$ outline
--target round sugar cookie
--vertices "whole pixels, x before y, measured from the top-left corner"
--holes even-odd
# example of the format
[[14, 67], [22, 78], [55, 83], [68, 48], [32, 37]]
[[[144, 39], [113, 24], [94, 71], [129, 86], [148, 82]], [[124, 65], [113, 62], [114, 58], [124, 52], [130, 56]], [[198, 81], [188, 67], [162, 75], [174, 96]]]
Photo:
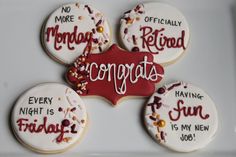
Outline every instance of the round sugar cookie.
[[197, 87], [187, 83], [181, 82], [176, 82], [160, 88], [153, 95], [150, 99], [145, 107], [145, 111], [144, 116], [145, 124], [149, 133], [156, 141], [165, 146], [173, 150], [181, 152], [189, 152], [194, 151], [203, 147], [207, 145], [213, 138], [217, 130], [218, 126], [218, 120], [217, 111], [213, 101], [211, 99], [204, 91]]
[[190, 36], [188, 23], [185, 18], [180, 11], [173, 7], [167, 4], [158, 2], [148, 2], [146, 3], [140, 4], [135, 7], [131, 10], [125, 12], [123, 17], [121, 20], [120, 33], [120, 37], [122, 42], [126, 49], [131, 51], [146, 52], [151, 52], [154, 56], [154, 61], [158, 63], [163, 65], [167, 65], [172, 63], [178, 59], [183, 53], [186, 49], [188, 45]]
[[71, 64], [77, 57], [84, 53], [100, 53], [107, 49], [109, 46], [111, 38], [111, 31], [107, 20], [101, 12], [89, 5], [77, 3], [67, 4], [62, 6], [56, 10], [50, 15], [45, 24], [42, 31], [42, 42], [45, 49], [50, 56], [57, 61], [61, 63], [67, 64]]
[[66, 150], [78, 142], [81, 138], [86, 128], [87, 124], [87, 113], [83, 102], [76, 92], [70, 88], [62, 84], [54, 83], [45, 83], [36, 86], [26, 92], [19, 98], [14, 107], [12, 112], [11, 119], [12, 128], [15, 135], [18, 140], [24, 145], [30, 149], [37, 152], [42, 153], [57, 153], [62, 152]]

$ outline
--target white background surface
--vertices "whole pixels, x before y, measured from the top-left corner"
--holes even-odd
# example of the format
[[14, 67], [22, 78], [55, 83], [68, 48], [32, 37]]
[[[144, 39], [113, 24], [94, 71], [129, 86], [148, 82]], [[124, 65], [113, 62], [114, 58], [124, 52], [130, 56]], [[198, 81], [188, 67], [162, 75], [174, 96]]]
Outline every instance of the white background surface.
[[[190, 156], [236, 156], [236, 1], [230, 0], [166, 0], [165, 2], [169, 3], [178, 8], [184, 14], [190, 25], [191, 37], [189, 47], [186, 54], [177, 63], [166, 68], [166, 74], [163, 83], [169, 83], [175, 80], [181, 80], [195, 84], [202, 88], [210, 95], [217, 105], [220, 120], [219, 124], [220, 126], [215, 139], [208, 146], [201, 150], [188, 154], [183, 154]], [[33, 156], [37, 154], [29, 151], [16, 141], [10, 130], [9, 115], [14, 102], [21, 93], [27, 89], [39, 83], [48, 82], [58, 82], [65, 83], [63, 76], [66, 70], [64, 66], [57, 63], [49, 58], [43, 50], [40, 43], [40, 29], [46, 17], [62, 4], [74, 1], [69, 0], [40, 0], [36, 1], [28, 0], [0, 0], [0, 73], [0, 156]], [[77, 145], [62, 155], [87, 156], [95, 156], [99, 155], [104, 156], [184, 156], [182, 154], [169, 151], [165, 148], [158, 145], [148, 135], [143, 125], [141, 115], [143, 106], [148, 99], [131, 99], [121, 102], [117, 108], [114, 108], [109, 104], [101, 99], [91, 98], [83, 98], [86, 104], [90, 119], [90, 126], [88, 131], [81, 143]], [[119, 20], [123, 13], [143, 1], [133, 0], [83, 0], [80, 2], [85, 2], [94, 6], [106, 14], [111, 26], [113, 29], [113, 41], [117, 43], [118, 34], [116, 33], [119, 27]]]

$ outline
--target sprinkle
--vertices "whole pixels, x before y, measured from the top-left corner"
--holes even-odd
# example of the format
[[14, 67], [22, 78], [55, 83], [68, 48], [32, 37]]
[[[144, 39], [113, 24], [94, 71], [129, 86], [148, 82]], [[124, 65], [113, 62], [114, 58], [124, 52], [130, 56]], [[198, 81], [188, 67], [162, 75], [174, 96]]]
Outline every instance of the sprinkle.
[[96, 38], [94, 39], [93, 40], [94, 43], [98, 43], [98, 39]]
[[74, 4], [79, 8], [80, 7], [79, 3]]
[[66, 96], [66, 98], [68, 102], [72, 107], [73, 105], [70, 100], [68, 96]]
[[58, 109], [59, 112], [62, 112], [63, 110], [60, 106]]
[[132, 38], [134, 45], [137, 45], [137, 41], [135, 35], [132, 35]]
[[162, 94], [165, 93], [165, 88], [162, 87], [158, 89], [157, 92], [158, 94]]
[[135, 9], [138, 10], [141, 8], [140, 5], [137, 5]]
[[155, 111], [154, 103], [149, 104], [147, 105], [152, 107], [151, 108], [152, 112], [156, 112]]
[[85, 120], [82, 119], [81, 122], [82, 124], [85, 123]]
[[64, 119], [62, 122], [62, 126], [65, 126], [66, 127], [70, 125], [70, 121], [68, 119]]
[[78, 20], [82, 20], [83, 18], [84, 17], [80, 16], [79, 15]]
[[127, 14], [131, 12], [131, 10], [129, 10], [124, 13], [125, 14]]
[[102, 22], [101, 18], [98, 22], [97, 21], [96, 27], [100, 25]]
[[77, 120], [76, 116], [74, 116], [73, 115], [72, 120], [76, 121], [74, 120]]
[[85, 5], [85, 9], [86, 7], [88, 11], [91, 15], [93, 13], [91, 9], [88, 5]]
[[104, 29], [102, 26], [98, 26], [96, 30], [97, 30], [97, 32], [101, 33], [105, 30]]
[[70, 110], [72, 112], [74, 112], [76, 109], [76, 107], [75, 107]]
[[126, 22], [126, 24], [132, 24], [134, 20], [134, 19], [129, 18], [131, 17], [126, 17], [128, 18], [125, 18]]
[[128, 32], [128, 28], [125, 28], [124, 30], [124, 34], [127, 34]]
[[93, 34], [97, 33], [96, 32], [94, 28], [92, 30]]
[[152, 117], [154, 116], [149, 116], [150, 119], [154, 121], [156, 121], [156, 118]]
[[162, 140], [165, 140], [164, 133], [162, 130], [160, 134]]
[[102, 14], [100, 13], [96, 13], [95, 16], [96, 17], [102, 16]]
[[81, 80], [81, 82], [82, 84], [88, 82], [85, 80]]
[[73, 138], [69, 137], [65, 137], [64, 139], [63, 137], [63, 142], [69, 143], [68, 142]]
[[175, 87], [177, 87], [181, 85], [180, 81], [179, 83], [176, 83], [171, 86], [167, 89], [169, 91], [173, 89]]
[[138, 47], [133, 47], [131, 51], [133, 52], [137, 52], [140, 51]]
[[99, 45], [99, 51], [102, 52], [102, 49]]

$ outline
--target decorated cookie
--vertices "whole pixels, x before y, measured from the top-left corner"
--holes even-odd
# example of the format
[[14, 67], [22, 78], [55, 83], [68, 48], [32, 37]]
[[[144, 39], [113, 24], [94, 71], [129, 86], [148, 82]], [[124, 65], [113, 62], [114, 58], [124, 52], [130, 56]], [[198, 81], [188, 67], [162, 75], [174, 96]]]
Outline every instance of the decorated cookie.
[[155, 90], [155, 84], [161, 81], [164, 73], [164, 69], [158, 64], [153, 62], [153, 56], [149, 53], [131, 53], [127, 51], [121, 49], [114, 44], [106, 52], [99, 54], [95, 54], [81, 55], [68, 70], [66, 74], [67, 79], [70, 84], [72, 84], [78, 94], [83, 96], [96, 95], [101, 96], [105, 98], [110, 101], [113, 105], [117, 104], [119, 99], [123, 97], [130, 96], [150, 96]]
[[167, 65], [172, 63], [180, 57], [186, 49], [188, 45], [189, 41], [189, 29], [188, 24], [182, 13], [175, 8], [169, 5], [163, 3], [155, 2], [150, 2], [137, 5], [135, 8], [126, 12], [121, 20], [120, 35], [121, 40], [126, 48], [127, 49], [134, 52], [138, 51], [145, 52], [149, 52], [154, 55], [154, 61], [158, 63], [163, 65]]
[[58, 9], [53, 12], [49, 17], [46, 22], [42, 32], [43, 34], [42, 39], [43, 45], [50, 56], [60, 62], [66, 64], [71, 64], [77, 57], [83, 53], [90, 53], [88, 52], [96, 53], [100, 53], [107, 49], [109, 45], [111, 33], [110, 28], [106, 19], [102, 13], [96, 9], [88, 5], [77, 3], [64, 5]]
[[21, 96], [15, 105], [12, 112], [11, 120], [13, 131], [17, 139], [24, 145], [30, 149], [37, 152], [42, 153], [57, 153], [62, 152], [66, 150], [78, 142], [79, 139], [81, 139], [87, 125], [87, 115], [85, 107], [82, 101], [76, 92], [70, 88], [64, 85], [56, 83], [47, 83], [36, 86], [29, 90]]
[[145, 107], [145, 124], [148, 131], [155, 140], [165, 146], [173, 150], [181, 152], [188, 152], [196, 150], [203, 147], [209, 143], [213, 138], [216, 132], [218, 125], [218, 120], [216, 108], [213, 101], [211, 99], [204, 91], [199, 88], [187, 83], [179, 82], [175, 82], [175, 83], [159, 88], [153, 95]]

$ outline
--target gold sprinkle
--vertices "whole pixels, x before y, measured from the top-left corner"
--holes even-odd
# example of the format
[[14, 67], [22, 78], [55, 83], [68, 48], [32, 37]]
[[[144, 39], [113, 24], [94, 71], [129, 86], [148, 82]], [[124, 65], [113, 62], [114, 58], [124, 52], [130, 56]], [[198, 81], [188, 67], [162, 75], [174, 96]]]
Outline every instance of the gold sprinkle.
[[104, 32], [104, 28], [102, 26], [98, 26], [96, 30], [98, 31], [96, 32], [103, 33]]
[[161, 121], [158, 121], [157, 125], [160, 127], [165, 127], [166, 123], [164, 120], [159, 120]]

